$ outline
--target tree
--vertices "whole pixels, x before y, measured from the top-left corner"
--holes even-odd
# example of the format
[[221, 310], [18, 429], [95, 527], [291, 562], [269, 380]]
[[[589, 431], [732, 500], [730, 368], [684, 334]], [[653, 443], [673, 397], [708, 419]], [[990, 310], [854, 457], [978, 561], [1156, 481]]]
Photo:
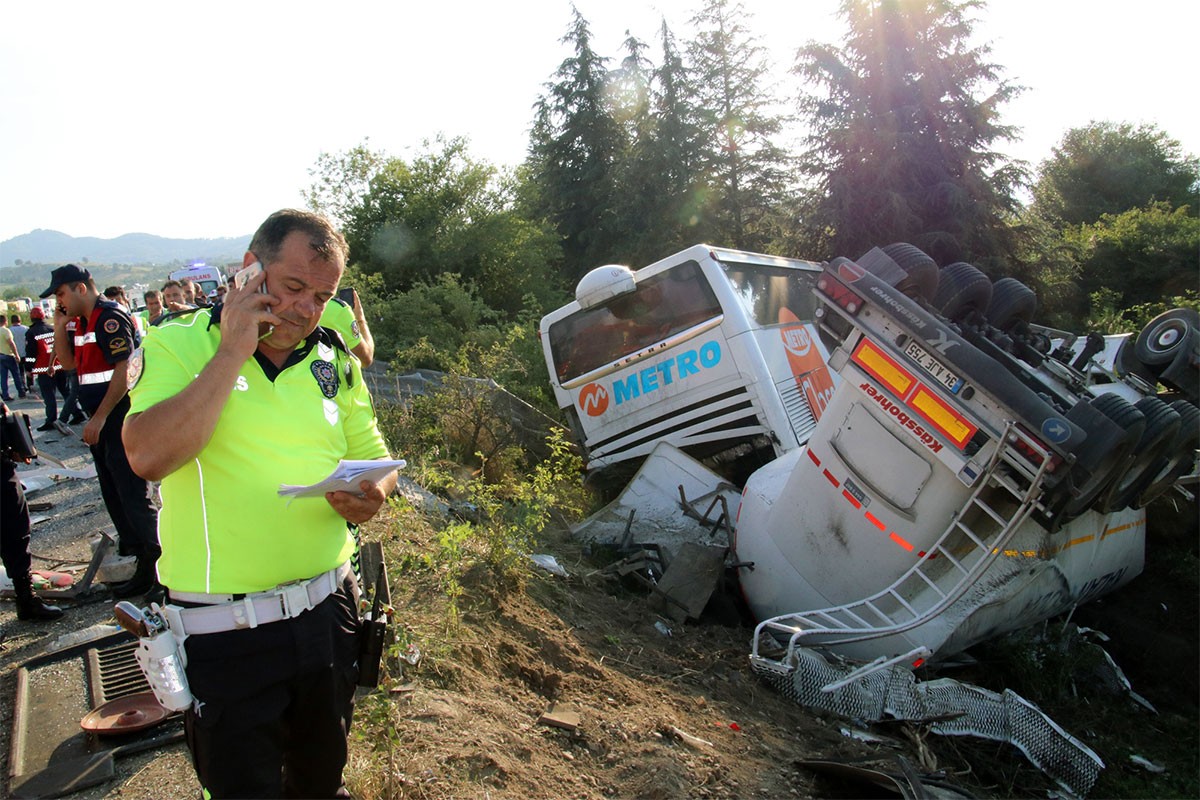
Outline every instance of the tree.
[[607, 61], [592, 49], [588, 22], [573, 8], [573, 22], [563, 41], [573, 46], [575, 53], [563, 61], [555, 74], [557, 81], [547, 85], [547, 93], [538, 100], [527, 162], [527, 173], [533, 182], [532, 200], [535, 210], [549, 220], [561, 237], [564, 260], [563, 273], [571, 282], [612, 257], [613, 246], [621, 234], [615, 223], [615, 164], [627, 145], [624, 133], [607, 100]]
[[696, 106], [695, 87], [671, 32], [664, 19], [660, 27], [662, 63], [650, 71], [647, 104], [636, 125], [629, 128], [632, 139], [628, 152], [618, 165], [618, 225], [625, 234], [619, 241], [616, 261], [634, 265], [647, 264], [683, 247], [709, 238], [705, 225], [704, 199], [710, 194], [705, 190], [701, 160], [703, 131]]
[[350, 208], [357, 204], [369, 188], [371, 178], [379, 172], [388, 159], [382, 151], [372, 151], [365, 140], [348, 151], [332, 154], [323, 152], [318, 156], [317, 163], [308, 170], [314, 181], [307, 190], [302, 190], [302, 194], [309, 209], [324, 215], [338, 225], [345, 225]]
[[772, 140], [782, 129], [783, 118], [771, 110], [777, 103], [764, 85], [769, 67], [762, 51], [741, 21], [749, 16], [740, 3], [727, 0], [708, 0], [693, 22], [699, 31], [688, 49], [697, 101], [706, 135], [700, 155], [708, 183], [713, 188], [713, 237], [720, 243], [746, 249], [765, 249], [773, 237], [767, 225], [771, 211], [784, 199], [786, 192], [788, 157]]
[[514, 209], [512, 183], [489, 165], [471, 158], [464, 139], [438, 140], [439, 149], [429, 149], [409, 163], [399, 158], [388, 158], [371, 178], [366, 193], [346, 211], [345, 233], [354, 263], [365, 273], [381, 275], [385, 292], [408, 291], [419, 283], [433, 284], [443, 273], [453, 273], [475, 287], [490, 307], [513, 319], [529, 301], [536, 307], [546, 307], [560, 298], [550, 266], [559, 256], [552, 234]]
[[1200, 176], [1197, 159], [1184, 153], [1180, 143], [1152, 125], [1133, 126], [1127, 123], [1093, 122], [1084, 127], [1069, 130], [1047, 160], [1042, 163], [1033, 191], [1036, 211], [1059, 228], [1095, 223], [1105, 214], [1116, 215], [1157, 202], [1167, 203], [1171, 209], [1187, 206], [1194, 217], [1200, 210], [1197, 193]]
[[922, 248], [942, 264], [963, 259], [985, 265], [1009, 258], [1017, 247], [1007, 221], [1018, 208], [1012, 193], [1025, 176], [1022, 164], [1008, 161], [993, 148], [995, 143], [1012, 138], [1016, 130], [999, 122], [999, 108], [1021, 90], [1000, 77], [1000, 67], [987, 61], [989, 46], [969, 46], [974, 22], [967, 15], [983, 6], [982, 0], [843, 0], [839, 13], [848, 23], [848, 35], [840, 46], [812, 43], [801, 49], [794, 70], [814, 87], [801, 97], [799, 107], [811, 128], [803, 170], [815, 181], [819, 196], [814, 223], [827, 232], [833, 254], [854, 257], [875, 245], [906, 240]]
[[1200, 220], [1186, 205], [1173, 209], [1169, 203], [1163, 202], [1113, 215], [1102, 215], [1096, 223], [1068, 231], [1067, 239], [1075, 242], [1081, 251], [1082, 292], [1089, 295], [1104, 288], [1116, 292], [1122, 308], [1158, 301], [1164, 297], [1180, 295], [1197, 288], [1197, 277], [1200, 273]]

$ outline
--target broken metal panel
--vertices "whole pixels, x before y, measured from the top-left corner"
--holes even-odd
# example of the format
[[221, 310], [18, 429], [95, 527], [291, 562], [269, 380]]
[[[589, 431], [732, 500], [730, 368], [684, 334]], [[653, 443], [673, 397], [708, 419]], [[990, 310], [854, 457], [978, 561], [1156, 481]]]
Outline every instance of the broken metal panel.
[[932, 722], [932, 731], [946, 735], [969, 735], [1009, 743], [1018, 748], [1037, 767], [1066, 790], [1080, 797], [1087, 795], [1105, 764], [1095, 752], [1069, 734], [1032, 704], [1011, 691], [997, 693], [949, 679], [920, 682], [909, 668], [895, 665], [869, 672], [858, 680], [829, 690], [857, 669], [850, 665], [832, 663], [810, 648], [793, 649], [788, 671], [781, 670], [777, 662], [751, 661], [760, 676], [782, 694], [803, 706], [831, 712], [849, 718], [877, 721], [890, 717], [899, 720]]
[[682, 547], [657, 584], [657, 589], [673, 602], [667, 602], [667, 613], [677, 624], [688, 619], [698, 619], [718, 585], [723, 573], [727, 549], [722, 547], [708, 547], [687, 542]]
[[[633, 542], [657, 544], [675, 554], [688, 542], [706, 546], [726, 547], [730, 544], [726, 524], [717, 524], [722, 513], [735, 520], [740, 502], [740, 493], [720, 476], [672, 445], [662, 442], [656, 446], [632, 480], [612, 503], [571, 529], [572, 535], [583, 541], [619, 546]], [[680, 486], [687, 501], [686, 505], [680, 501]], [[707, 512], [707, 520], [694, 518]]]

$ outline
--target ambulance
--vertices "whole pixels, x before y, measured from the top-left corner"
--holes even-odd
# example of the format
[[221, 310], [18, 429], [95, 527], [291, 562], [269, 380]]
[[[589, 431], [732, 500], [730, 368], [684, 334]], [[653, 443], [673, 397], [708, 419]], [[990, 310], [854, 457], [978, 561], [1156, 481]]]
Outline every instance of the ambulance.
[[185, 279], [189, 279], [204, 291], [205, 295], [210, 298], [216, 297], [218, 286], [225, 285], [227, 281], [219, 268], [207, 265], [203, 262], [194, 262], [185, 268], [171, 272], [169, 276], [170, 280], [179, 281]]

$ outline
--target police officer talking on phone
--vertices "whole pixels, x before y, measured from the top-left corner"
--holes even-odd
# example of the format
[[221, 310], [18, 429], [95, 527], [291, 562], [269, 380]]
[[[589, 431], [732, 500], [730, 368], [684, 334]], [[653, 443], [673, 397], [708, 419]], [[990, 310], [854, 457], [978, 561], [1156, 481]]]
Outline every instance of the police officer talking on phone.
[[123, 433], [131, 462], [139, 475], [162, 482], [160, 578], [170, 604], [182, 608], [188, 679], [194, 700], [185, 717], [187, 741], [200, 782], [210, 797], [345, 797], [342, 779], [357, 671], [358, 590], [348, 563], [355, 545], [348, 526], [373, 518], [396, 483], [395, 472], [377, 483], [360, 482], [359, 493], [332, 492], [320, 497], [283, 498], [276, 493], [281, 484], [313, 484], [327, 476], [341, 459], [384, 459], [388, 456], [358, 364], [335, 333], [317, 325], [343, 274], [348, 250], [344, 239], [323, 216], [288, 208], [271, 215], [255, 233], [243, 263], [258, 274], [228, 292], [222, 306], [182, 313], [163, 320], [131, 361], [132, 408]]

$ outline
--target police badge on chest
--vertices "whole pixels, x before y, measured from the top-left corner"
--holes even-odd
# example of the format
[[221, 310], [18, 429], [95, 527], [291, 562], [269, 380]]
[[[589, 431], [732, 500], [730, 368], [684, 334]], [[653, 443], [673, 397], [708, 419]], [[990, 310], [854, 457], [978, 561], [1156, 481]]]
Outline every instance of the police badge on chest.
[[337, 371], [333, 363], [323, 360], [316, 360], [311, 365], [311, 370], [324, 396], [330, 399], [334, 398], [338, 391], [340, 381]]

